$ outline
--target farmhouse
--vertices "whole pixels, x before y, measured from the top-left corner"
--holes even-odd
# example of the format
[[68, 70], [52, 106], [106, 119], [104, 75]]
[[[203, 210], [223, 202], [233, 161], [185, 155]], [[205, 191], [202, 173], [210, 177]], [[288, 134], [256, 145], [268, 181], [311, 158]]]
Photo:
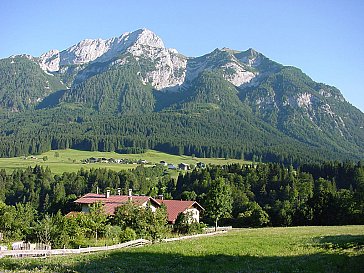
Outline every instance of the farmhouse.
[[168, 163], [162, 160], [161, 162], [160, 160], [160, 165], [165, 166], [169, 165], [168, 164]]
[[154, 212], [161, 204], [151, 197], [145, 196], [134, 196], [131, 194], [131, 190], [129, 190], [129, 195], [110, 195], [110, 190], [106, 190], [106, 194], [99, 194], [89, 193], [76, 200], [75, 199], [75, 203], [80, 204], [82, 208], [82, 212], [89, 213], [89, 206], [95, 203], [99, 203], [99, 202], [103, 204], [104, 211], [109, 215], [114, 215], [116, 208], [130, 202], [135, 205], [141, 207], [145, 207], [149, 206]]
[[190, 168], [189, 164], [181, 163], [178, 165], [178, 168], [181, 170], [189, 170]]
[[171, 200], [156, 200], [160, 203], [165, 205], [167, 209], [168, 219], [169, 224], [174, 224], [176, 220], [178, 215], [181, 213], [189, 213], [194, 221], [199, 222], [200, 214], [200, 212], [204, 210], [204, 209], [200, 204], [195, 201], [172, 200]]
[[173, 164], [168, 164], [168, 169], [172, 170], [176, 170], [178, 168]]
[[201, 162], [198, 162], [197, 164], [197, 168], [205, 168], [206, 167], [205, 163]]
[[[143, 207], [149, 207], [153, 212], [163, 204], [166, 206], [168, 218], [168, 222], [171, 224], [174, 224], [177, 218], [180, 213], [189, 213], [195, 221], [199, 222], [200, 212], [204, 210], [202, 206], [195, 201], [169, 200], [157, 199], [147, 196], [138, 196], [132, 195], [132, 191], [130, 189], [128, 195], [110, 195], [110, 191], [107, 190], [106, 194], [101, 194], [89, 193], [76, 200], [75, 199], [75, 203], [80, 204], [82, 208], [82, 212], [87, 213], [89, 212], [89, 205], [96, 203], [102, 203], [105, 213], [112, 216], [115, 212], [115, 209], [120, 206], [124, 205], [130, 202], [136, 206]], [[71, 212], [67, 215], [70, 216], [77, 214], [74, 212]]]

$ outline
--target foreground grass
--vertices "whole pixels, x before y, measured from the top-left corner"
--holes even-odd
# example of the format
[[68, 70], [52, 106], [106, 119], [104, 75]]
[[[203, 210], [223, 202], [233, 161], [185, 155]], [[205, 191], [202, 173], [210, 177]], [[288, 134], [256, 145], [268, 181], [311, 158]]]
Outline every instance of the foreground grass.
[[[11, 172], [16, 169], [24, 169], [30, 166], [40, 165], [45, 167], [47, 166], [56, 174], [61, 174], [64, 172], [75, 172], [82, 168], [86, 169], [95, 168], [107, 168], [117, 171], [134, 168], [138, 165], [130, 164], [112, 164], [104, 163], [82, 164], [81, 160], [92, 157], [99, 158], [120, 158], [134, 160], [144, 159], [152, 163], [156, 164], [163, 160], [169, 163], [178, 164], [182, 162], [189, 164], [195, 164], [201, 161], [207, 164], [224, 165], [234, 163], [247, 163], [247, 161], [234, 159], [204, 158], [198, 158], [184, 155], [178, 156], [152, 150], [139, 154], [120, 154], [113, 152], [82, 151], [70, 149], [65, 150], [49, 151], [35, 157], [37, 158], [30, 158], [24, 159], [24, 157], [6, 158], [0, 158], [0, 169], [4, 169], [8, 172]], [[47, 156], [48, 160], [43, 161], [43, 156]], [[57, 151], [59, 155], [59, 157], [54, 156]]]
[[100, 253], [58, 257], [54, 257], [43, 259], [12, 259], [6, 258], [0, 259], [0, 270], [7, 272], [156, 272], [303, 272], [342, 272], [359, 273], [364, 272], [364, 226], [344, 226], [340, 227], [306, 227], [284, 228], [248, 229], [238, 230], [214, 237], [194, 239], [176, 242], [156, 244], [140, 248], [119, 250]]

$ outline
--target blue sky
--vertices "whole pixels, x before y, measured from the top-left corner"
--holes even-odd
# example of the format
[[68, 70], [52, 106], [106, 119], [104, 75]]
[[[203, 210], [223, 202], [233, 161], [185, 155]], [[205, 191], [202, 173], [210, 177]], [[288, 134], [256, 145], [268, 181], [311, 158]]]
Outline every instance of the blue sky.
[[33, 1], [21, 0], [1, 0], [0, 5], [0, 59], [15, 54], [26, 53], [37, 56], [51, 49], [64, 49], [86, 38], [108, 38], [141, 28], [148, 28], [161, 37], [167, 47], [173, 47], [186, 56], [199, 56], [207, 53], [216, 48], [227, 47], [239, 50], [253, 48], [274, 60], [285, 65], [292, 65], [300, 68], [314, 80], [338, 87], [349, 102], [364, 111], [364, 0], [304, 0], [300, 1], [288, 0], [228, 0], [224, 1], [206, 0], [163, 1], [159, 0], [108, 1], [84, 0], [37, 0]]

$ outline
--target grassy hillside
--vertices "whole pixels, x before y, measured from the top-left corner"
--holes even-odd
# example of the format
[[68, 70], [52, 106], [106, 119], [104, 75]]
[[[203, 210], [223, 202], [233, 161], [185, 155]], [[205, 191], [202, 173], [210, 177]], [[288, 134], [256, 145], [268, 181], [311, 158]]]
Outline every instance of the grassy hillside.
[[[91, 157], [100, 158], [104, 157], [106, 158], [138, 160], [142, 159], [146, 160], [152, 164], [156, 164], [163, 160], [169, 163], [178, 164], [182, 162], [189, 164], [195, 164], [201, 161], [207, 164], [224, 165], [234, 163], [248, 163], [247, 161], [232, 159], [206, 158], [199, 158], [188, 156], [179, 156], [151, 150], [141, 154], [120, 154], [113, 152], [82, 151], [76, 150], [69, 149], [65, 150], [49, 151], [33, 157], [28, 156], [25, 160], [25, 157], [5, 158], [0, 158], [0, 169], [4, 169], [10, 172], [16, 169], [38, 165], [50, 167], [53, 173], [58, 174], [65, 172], [70, 172], [79, 170], [81, 168], [87, 169], [94, 168], [108, 168], [116, 171], [135, 168], [137, 164], [116, 164], [102, 163], [82, 164], [81, 160], [83, 160]], [[46, 161], [42, 160], [45, 155], [48, 159]], [[55, 157], [57, 151], [59, 156]]]
[[0, 259], [0, 270], [12, 270], [22, 272], [248, 272], [252, 273], [257, 272], [346, 272], [355, 273], [364, 272], [364, 226], [342, 226], [340, 227], [306, 227], [284, 228], [242, 229], [214, 237], [194, 239], [176, 242], [155, 244], [146, 247], [72, 256], [54, 257], [43, 259], [12, 259], [6, 258]]

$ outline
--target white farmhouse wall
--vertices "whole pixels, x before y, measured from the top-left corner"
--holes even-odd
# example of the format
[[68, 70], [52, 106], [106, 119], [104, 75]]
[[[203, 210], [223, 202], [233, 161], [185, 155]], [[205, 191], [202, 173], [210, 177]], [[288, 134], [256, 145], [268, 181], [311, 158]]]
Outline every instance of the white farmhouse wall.
[[155, 212], [157, 208], [152, 204], [147, 201], [148, 202], [143, 203], [142, 206], [143, 207], [145, 208], [148, 207], [153, 211], [151, 212]]
[[187, 209], [184, 213], [190, 213], [190, 214], [195, 221], [198, 222], [199, 222], [199, 210], [195, 208], [189, 208], [191, 209]]

